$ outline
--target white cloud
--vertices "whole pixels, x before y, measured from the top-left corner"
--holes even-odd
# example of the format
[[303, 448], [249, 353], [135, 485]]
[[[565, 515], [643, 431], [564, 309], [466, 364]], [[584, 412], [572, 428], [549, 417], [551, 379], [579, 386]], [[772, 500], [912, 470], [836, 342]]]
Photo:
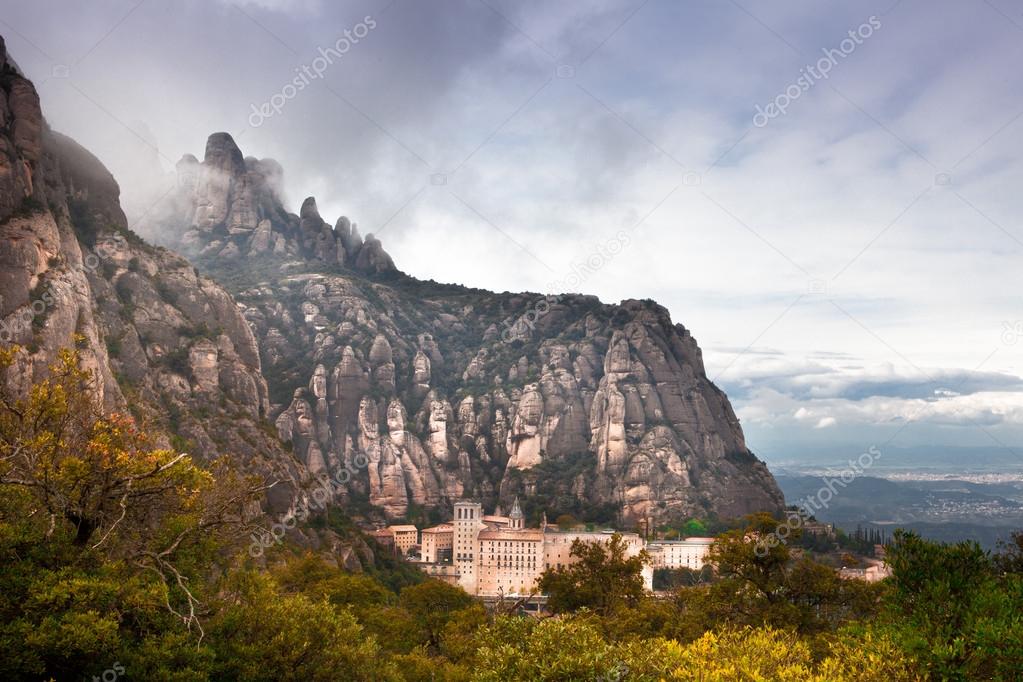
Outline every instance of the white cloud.
[[[169, 167], [184, 151], [199, 154], [208, 133], [228, 129], [246, 153], [281, 160], [293, 209], [310, 193], [330, 220], [344, 212], [367, 231], [377, 231], [400, 267], [416, 276], [502, 290], [543, 290], [600, 241], [643, 220], [630, 247], [585, 282], [584, 290], [613, 302], [629, 297], [657, 299], [702, 342], [708, 369], [734, 400], [754, 446], [767, 432], [825, 437], [813, 427], [834, 418], [826, 437], [863, 437], [894, 424], [928, 422], [927, 437], [1018, 424], [1023, 358], [1001, 335], [1019, 319], [1023, 150], [1023, 83], [1023, 45], [1016, 30], [985, 4], [899, 2], [882, 20], [885, 26], [794, 106], [762, 129], [752, 128], [753, 106], [776, 95], [808, 61], [730, 3], [647, 3], [622, 25], [636, 5], [630, 2], [494, 4], [515, 26], [475, 0], [436, 7], [399, 1], [378, 17], [379, 27], [324, 80], [352, 104], [319, 87], [303, 92], [281, 117], [256, 130], [244, 127], [250, 104], [272, 94], [340, 28], [381, 9], [377, 5], [254, 0], [246, 8], [262, 25], [226, 7], [187, 2], [172, 13], [145, 2], [79, 65], [76, 61], [121, 15], [69, 3], [58, 13], [34, 3], [13, 4], [3, 19], [72, 69], [71, 80], [106, 112], [52, 74], [50, 59], [12, 33], [7, 45], [39, 87], [50, 123], [96, 152], [118, 174], [129, 206], [145, 206], [121, 121], [145, 121]], [[765, 4], [749, 9], [809, 56], [869, 17], [891, 8], [890, 0], [827, 7], [806, 0], [789, 5]], [[411, 202], [432, 172], [446, 173], [447, 185], [429, 185]], [[571, 78], [552, 78], [556, 61], [574, 65]], [[670, 192], [688, 172], [700, 180]], [[899, 438], [922, 438], [914, 427]]]

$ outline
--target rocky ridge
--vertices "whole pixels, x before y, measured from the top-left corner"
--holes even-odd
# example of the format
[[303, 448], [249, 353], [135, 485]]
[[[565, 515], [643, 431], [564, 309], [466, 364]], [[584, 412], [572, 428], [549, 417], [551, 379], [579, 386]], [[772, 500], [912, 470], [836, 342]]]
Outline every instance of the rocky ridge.
[[201, 165], [188, 155], [177, 165], [182, 178], [161, 226], [168, 240], [180, 240], [195, 257], [198, 266], [231, 288], [258, 340], [278, 433], [310, 472], [332, 474], [346, 469], [354, 473], [347, 492], [349, 503], [364, 503], [394, 519], [432, 510], [441, 519], [454, 500], [467, 496], [507, 505], [516, 493], [540, 507], [630, 522], [712, 514], [729, 517], [757, 510], [780, 511], [784, 499], [769, 472], [747, 449], [739, 423], [723, 393], [707, 379], [699, 349], [688, 329], [672, 323], [666, 310], [650, 301], [626, 301], [614, 307], [582, 295], [500, 294], [416, 280], [399, 272], [375, 238], [360, 243], [355, 226], [341, 216], [333, 229], [319, 216], [314, 197], [304, 200], [299, 216], [286, 213], [280, 202], [281, 167], [274, 160], [245, 158], [227, 133], [211, 135]]
[[[289, 512], [304, 501], [313, 482], [305, 465], [286, 451], [270, 422], [269, 392], [262, 371], [258, 340], [231, 294], [181, 256], [143, 242], [129, 228], [119, 203], [119, 186], [95, 156], [45, 124], [35, 88], [9, 59], [0, 37], [0, 343], [20, 347], [14, 363], [0, 378], [15, 390], [26, 391], [43, 376], [61, 348], [77, 347], [83, 365], [95, 374], [97, 398], [112, 410], [132, 413], [159, 445], [187, 452], [206, 462], [229, 455], [246, 472], [275, 483], [262, 503], [262, 511], [275, 516]], [[364, 563], [368, 549], [323, 532], [303, 538], [354, 569]]]
[[296, 258], [325, 265], [347, 266], [363, 272], [381, 274], [395, 271], [394, 263], [372, 235], [362, 238], [356, 225], [342, 215], [333, 226], [322, 220], [312, 196], [304, 201], [298, 215], [285, 211], [280, 194], [283, 170], [276, 160], [244, 157], [229, 133], [217, 133], [209, 136], [202, 162], [189, 153], [176, 163], [177, 191], [160, 213], [170, 221], [156, 227], [156, 233], [170, 238], [169, 243], [189, 255], [229, 261], [263, 255]]
[[[271, 490], [263, 508], [275, 515], [296, 507], [312, 475], [350, 473], [342, 502], [374, 518], [444, 518], [456, 498], [477, 497], [489, 506], [522, 494], [528, 509], [627, 523], [713, 514], [729, 517], [755, 510], [780, 511], [783, 499], [767, 468], [749, 452], [727, 398], [707, 379], [694, 337], [651, 300], [608, 305], [582, 295], [501, 294], [416, 280], [399, 272], [379, 242], [343, 217], [332, 226], [321, 218], [311, 197], [296, 215], [285, 210], [280, 194], [283, 169], [273, 160], [244, 157], [228, 134], [211, 135], [202, 162], [188, 155], [177, 165], [179, 184], [146, 227], [190, 255], [191, 260], [143, 242], [127, 226], [115, 180], [92, 155], [45, 124], [34, 87], [9, 61], [0, 42], [0, 340], [23, 348], [2, 380], [27, 391], [60, 348], [78, 344], [83, 361], [99, 377], [98, 397], [114, 409], [131, 411], [164, 442], [208, 460], [226, 453], [250, 471], [282, 483]], [[337, 552], [357, 564], [350, 547]]]

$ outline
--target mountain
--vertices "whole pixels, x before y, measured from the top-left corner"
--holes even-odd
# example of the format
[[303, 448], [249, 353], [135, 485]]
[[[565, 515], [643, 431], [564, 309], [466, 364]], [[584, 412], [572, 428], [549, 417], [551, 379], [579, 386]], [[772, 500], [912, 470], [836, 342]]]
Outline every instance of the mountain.
[[256, 337], [229, 293], [208, 277], [202, 276], [186, 259], [166, 249], [147, 244], [128, 229], [114, 178], [94, 156], [70, 139], [50, 129], [43, 118], [35, 88], [9, 60], [0, 37], [0, 342], [22, 347], [3, 380], [16, 389], [25, 391], [44, 374], [59, 349], [78, 346], [81, 362], [97, 376], [96, 393], [109, 409], [132, 413], [163, 446], [186, 450], [205, 462], [228, 452], [248, 471], [279, 483], [267, 493], [266, 512], [283, 513], [294, 506], [309, 472], [285, 451], [269, 421], [269, 397]]
[[283, 172], [276, 160], [245, 157], [227, 133], [210, 135], [202, 163], [189, 154], [178, 163], [178, 189], [162, 209], [156, 231], [191, 255], [200, 268], [230, 288], [258, 338], [279, 434], [312, 473], [356, 470], [349, 501], [366, 503], [396, 518], [416, 509], [449, 509], [452, 501], [468, 496], [506, 505], [518, 494], [538, 508], [586, 514], [598, 509], [625, 522], [711, 514], [730, 516], [782, 507], [783, 497], [766, 467], [748, 451], [738, 422], [724, 394], [707, 379], [698, 345], [686, 328], [672, 323], [666, 310], [649, 300], [607, 305], [590, 296], [498, 293], [421, 281], [401, 273], [373, 234], [361, 239], [356, 225], [342, 215], [333, 226], [320, 216], [314, 197], [305, 198], [298, 216], [283, 209], [280, 193]]
[[26, 391], [61, 347], [75, 346], [99, 379], [99, 395], [112, 409], [129, 410], [166, 443], [207, 460], [228, 453], [247, 470], [280, 482], [269, 491], [264, 510], [276, 514], [295, 508], [312, 476], [326, 474], [348, 480], [341, 502], [372, 517], [445, 516], [456, 498], [477, 497], [489, 506], [523, 495], [528, 510], [575, 514], [585, 519], [626, 522], [713, 514], [729, 517], [757, 510], [780, 511], [784, 499], [767, 467], [750, 452], [728, 400], [706, 377], [699, 348], [691, 334], [651, 300], [608, 305], [588, 296], [496, 293], [417, 280], [400, 272], [379, 241], [342, 216], [333, 226], [322, 219], [311, 197], [296, 215], [284, 209], [280, 191], [283, 169], [273, 160], [245, 157], [227, 133], [210, 135], [202, 161], [187, 155], [177, 165], [178, 185], [139, 227], [188, 256], [146, 243], [128, 228], [115, 180], [95, 157], [45, 124], [33, 85], [19, 73], [0, 45], [0, 340], [22, 346], [17, 362], [2, 379]]

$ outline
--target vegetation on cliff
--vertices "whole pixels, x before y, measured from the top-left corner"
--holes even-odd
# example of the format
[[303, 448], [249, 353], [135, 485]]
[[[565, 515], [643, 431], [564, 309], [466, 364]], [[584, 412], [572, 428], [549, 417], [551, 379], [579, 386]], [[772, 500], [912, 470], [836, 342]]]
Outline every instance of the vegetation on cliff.
[[[90, 374], [68, 350], [25, 398], [3, 392], [0, 403], [0, 675], [11, 680], [116, 678], [156, 680], [727, 680], [742, 679], [809, 680], [1015, 679], [1023, 660], [1023, 535], [993, 558], [969, 542], [947, 547], [899, 532], [887, 551], [895, 575], [878, 585], [839, 579], [835, 572], [782, 543], [763, 553], [752, 538], [777, 531], [777, 519], [757, 514], [721, 536], [709, 557], [718, 569], [704, 581], [655, 599], [638, 590], [640, 564], [612, 546], [577, 544], [572, 550], [582, 561], [543, 577], [555, 615], [537, 619], [500, 604], [489, 611], [456, 587], [434, 580], [389, 582], [386, 568], [371, 574], [347, 572], [315, 555], [284, 546], [267, 564], [256, 564], [242, 549], [247, 503], [259, 493], [258, 486], [223, 466], [201, 468], [181, 453], [153, 448], [128, 418], [104, 413], [89, 396]], [[313, 520], [342, 527], [338, 517]]]

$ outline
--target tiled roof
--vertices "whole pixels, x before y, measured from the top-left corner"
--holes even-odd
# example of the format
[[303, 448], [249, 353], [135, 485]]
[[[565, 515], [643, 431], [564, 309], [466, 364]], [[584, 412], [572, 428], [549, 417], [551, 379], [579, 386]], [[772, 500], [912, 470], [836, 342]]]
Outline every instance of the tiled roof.
[[537, 529], [519, 530], [505, 530], [484, 530], [480, 532], [478, 536], [480, 540], [503, 540], [534, 541], [538, 542], [543, 540], [543, 532]]
[[484, 515], [482, 519], [485, 522], [500, 524], [510, 524], [510, 521], [509, 517], [497, 515]]

